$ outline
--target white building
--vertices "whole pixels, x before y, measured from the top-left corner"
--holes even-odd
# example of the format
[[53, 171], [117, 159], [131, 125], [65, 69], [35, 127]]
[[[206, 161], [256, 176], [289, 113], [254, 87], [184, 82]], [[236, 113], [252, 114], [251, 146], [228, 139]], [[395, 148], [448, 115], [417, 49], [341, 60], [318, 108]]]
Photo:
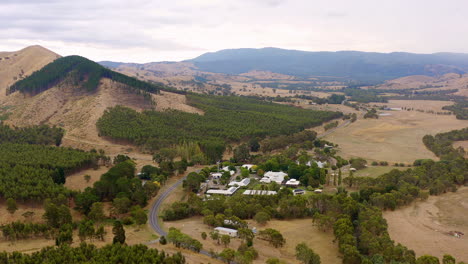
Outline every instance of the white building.
[[238, 236], [238, 232], [237, 230], [223, 227], [217, 227], [213, 229], [218, 232], [221, 235], [228, 235], [232, 237], [236, 237]]
[[243, 165], [242, 166], [242, 167], [248, 169], [249, 170], [254, 166], [256, 165], [250, 164], [245, 164]]
[[222, 177], [222, 173], [216, 172], [218, 173], [213, 173], [209, 174], [211, 175], [213, 179], [220, 179]]
[[323, 192], [323, 190], [321, 189], [318, 189], [314, 190], [314, 193], [318, 193], [319, 194]]
[[233, 181], [228, 184], [229, 186], [233, 186], [244, 187], [250, 184], [250, 178], [245, 178], [240, 181]]
[[276, 195], [277, 193], [276, 191], [260, 190], [245, 190], [243, 194], [244, 195]]
[[263, 178], [260, 181], [260, 182], [269, 183], [273, 181], [281, 185], [287, 175], [286, 173], [282, 172], [275, 172], [269, 171], [265, 173]]
[[288, 186], [296, 187], [300, 185], [300, 182], [298, 180], [294, 179], [291, 179], [287, 181], [285, 185]]
[[238, 187], [230, 187], [229, 189], [225, 190], [211, 189], [206, 192], [206, 194], [217, 194], [229, 196], [233, 194], [237, 191]]
[[316, 161], [317, 166], [320, 168], [324, 168], [326, 166], [327, 162], [324, 162]]

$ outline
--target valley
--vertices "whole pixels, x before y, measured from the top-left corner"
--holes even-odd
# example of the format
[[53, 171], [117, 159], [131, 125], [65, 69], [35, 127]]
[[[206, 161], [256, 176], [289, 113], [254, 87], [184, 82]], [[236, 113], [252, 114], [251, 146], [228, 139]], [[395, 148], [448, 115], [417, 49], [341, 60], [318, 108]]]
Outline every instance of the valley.
[[[237, 263], [302, 263], [297, 246], [304, 242], [303, 248], [310, 258], [320, 257], [321, 263], [352, 263], [379, 258], [412, 263], [425, 253], [441, 258], [448, 253], [465, 262], [468, 256], [463, 252], [464, 240], [446, 235], [452, 229], [466, 233], [463, 223], [467, 163], [458, 147], [465, 147], [467, 121], [453, 114], [445, 106], [463, 106], [465, 91], [464, 75], [418, 76], [389, 80], [374, 86], [362, 85], [357, 87], [348, 79], [338, 76], [302, 76], [262, 69], [249, 69], [245, 72], [211, 71], [208, 64], [195, 61], [132, 64], [103, 62], [106, 68], [79, 56], [63, 57], [37, 46], [11, 53], [0, 53], [0, 57], [17, 55], [8, 68], [0, 61], [0, 75], [12, 80], [22, 68], [21, 82], [0, 82], [0, 109], [4, 127], [0, 137], [4, 153], [13, 153], [15, 148], [29, 151], [16, 161], [6, 157], [0, 160], [4, 167], [16, 170], [17, 176], [4, 169], [5, 185], [28, 190], [19, 196], [0, 188], [1, 228], [0, 251], [30, 253], [62, 243], [77, 248], [83, 241], [105, 250], [122, 228], [127, 246], [143, 244], [175, 255], [181, 251], [188, 263], [219, 263], [233, 261]], [[183, 179], [182, 184], [170, 192], [159, 211], [160, 219], [152, 219], [152, 206], [174, 184]], [[233, 228], [245, 234], [229, 238], [212, 234], [215, 227]], [[43, 170], [40, 187], [32, 181], [19, 181], [20, 176], [33, 180], [36, 170]], [[74, 162], [70, 164], [55, 157], [55, 152], [68, 151]], [[420, 91], [431, 100], [416, 100], [402, 90]], [[162, 238], [150, 223], [157, 220], [168, 235]], [[266, 175], [273, 172], [287, 175], [277, 183]], [[208, 189], [223, 192], [235, 188], [230, 195], [209, 195]], [[47, 149], [57, 137], [58, 129], [63, 129], [53, 150]], [[49, 68], [54, 71], [41, 71], [46, 64], [58, 58]], [[247, 186], [237, 186], [241, 179], [248, 180]], [[243, 195], [248, 190], [254, 190], [258, 195]], [[35, 224], [45, 225], [31, 234]], [[11, 197], [15, 197], [15, 209], [11, 208]], [[415, 237], [404, 236], [412, 231]], [[270, 191], [275, 195], [260, 195]], [[39, 197], [35, 188], [42, 191]], [[378, 219], [377, 224], [368, 219]]]

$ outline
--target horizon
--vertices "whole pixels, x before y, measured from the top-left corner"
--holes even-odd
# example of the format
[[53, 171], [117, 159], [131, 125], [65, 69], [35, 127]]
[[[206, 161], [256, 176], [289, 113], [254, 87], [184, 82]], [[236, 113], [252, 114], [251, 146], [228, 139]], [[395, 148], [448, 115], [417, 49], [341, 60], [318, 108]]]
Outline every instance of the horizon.
[[0, 3], [0, 36], [2, 40], [0, 50], [17, 50], [32, 43], [43, 46], [62, 55], [78, 54], [96, 61], [108, 60], [140, 63], [151, 61], [179, 61], [211, 51], [244, 47], [254, 48], [271, 47], [299, 50], [330, 51], [353, 50], [371, 52], [390, 52], [395, 51], [425, 54], [439, 52], [468, 53], [468, 39], [467, 33], [468, 19], [463, 12], [468, 6], [468, 2], [460, 0], [450, 0], [442, 4], [438, 1], [415, 0], [410, 2], [402, 0], [379, 2], [368, 0], [347, 1], [343, 0], [319, 1], [289, 0], [243, 0], [227, 3], [220, 0], [181, 0], [160, 3], [144, 0], [127, 1], [119, 0], [83, 0], [78, 3], [62, 0], [5, 0]]
[[188, 61], [196, 58], [205, 54], [212, 53], [216, 53], [222, 51], [231, 50], [254, 49], [252, 50], [271, 49], [276, 49], [302, 52], [321, 53], [355, 52], [372, 53], [386, 54], [399, 53], [406, 53], [420, 55], [448, 54], [455, 54], [468, 55], [468, 53], [457, 52], [443, 51], [439, 51], [431, 53], [424, 53], [412, 52], [398, 51], [382, 52], [372, 51], [350, 50], [339, 50], [333, 51], [321, 50], [317, 51], [305, 50], [291, 49], [275, 47], [246, 48], [234, 48], [224, 49], [213, 51], [208, 51], [199, 54], [193, 57], [179, 60], [157, 60], [138, 62], [133, 61], [129, 61], [107, 60], [108, 59], [100, 60], [95, 60], [84, 55], [80, 54], [61, 54], [52, 49], [47, 47], [43, 45], [35, 44], [31, 44], [33, 45], [28, 45], [15, 50], [0, 50], [0, 52], [14, 52], [22, 50], [30, 47], [39, 46], [55, 53], [63, 57], [75, 55], [80, 56], [87, 58], [96, 62], [105, 62], [122, 63], [145, 64], [150, 63], [181, 62]]

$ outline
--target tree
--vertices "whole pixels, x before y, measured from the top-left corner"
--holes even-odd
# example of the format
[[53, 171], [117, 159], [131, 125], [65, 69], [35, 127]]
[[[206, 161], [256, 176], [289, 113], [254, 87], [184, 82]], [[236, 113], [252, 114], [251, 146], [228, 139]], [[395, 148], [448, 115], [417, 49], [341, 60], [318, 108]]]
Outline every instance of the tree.
[[93, 203], [90, 210], [88, 214], [88, 218], [94, 221], [102, 221], [105, 217], [103, 205], [104, 204], [100, 202], [96, 202], [94, 203]]
[[125, 231], [121, 222], [119, 221], [115, 221], [113, 226], [112, 233], [114, 234], [113, 243], [114, 244], [118, 243], [123, 244], [124, 244], [126, 239], [125, 232]]
[[254, 216], [254, 220], [258, 223], [262, 225], [266, 224], [271, 218], [271, 216], [267, 213], [263, 211], [260, 211]]
[[131, 204], [131, 203], [130, 199], [126, 197], [121, 197], [123, 198], [115, 198], [112, 203], [115, 210], [118, 214], [120, 214], [127, 213]]
[[285, 264], [287, 263], [277, 258], [269, 258], [266, 262], [266, 264]]
[[221, 240], [222, 244], [226, 247], [230, 244], [230, 239], [232, 238], [228, 235], [221, 235]]
[[218, 231], [213, 231], [211, 232], [210, 233], [210, 237], [212, 240], [216, 240], [219, 245], [220, 241], [220, 236]]
[[84, 178], [87, 183], [89, 183], [89, 182], [91, 178], [91, 176], [87, 174], [83, 176], [85, 177]]
[[282, 247], [286, 242], [281, 233], [277, 230], [270, 228], [269, 228], [259, 232], [259, 238], [267, 241], [275, 247]]
[[159, 240], [159, 243], [162, 245], [166, 245], [167, 244], [167, 240], [165, 236], [161, 236]]
[[243, 144], [238, 147], [234, 149], [234, 153], [233, 158], [238, 162], [244, 162], [249, 160], [250, 156], [250, 154], [248, 146], [245, 144]]
[[305, 264], [319, 264], [321, 263], [320, 258], [321, 257], [317, 254], [304, 243], [301, 243], [296, 246], [296, 258]]
[[131, 215], [132, 213], [133, 218], [134, 218], [137, 225], [142, 225], [146, 223], [148, 219], [147, 214], [141, 207], [137, 206], [135, 206], [134, 210], [133, 208]]
[[206, 232], [202, 232], [201, 235], [202, 239], [205, 240], [206, 240], [207, 236]]
[[72, 222], [72, 217], [70, 211], [70, 210], [67, 206], [63, 205], [58, 206], [50, 201], [51, 200], [46, 200], [44, 208], [45, 210], [43, 217], [46, 220], [47, 224], [53, 227], [57, 228], [61, 226], [62, 225], [67, 224]]
[[10, 214], [14, 214], [18, 208], [17, 207], [16, 201], [12, 198], [8, 198], [7, 201], [7, 210]]
[[416, 261], [416, 264], [438, 264], [440, 263], [438, 258], [433, 256], [427, 255], [422, 255], [424, 256], [420, 256]]
[[57, 247], [63, 244], [71, 244], [73, 241], [73, 229], [71, 224], [66, 224], [62, 226], [61, 226], [57, 237], [55, 242]]
[[105, 231], [104, 226], [98, 226], [100, 227], [96, 230], [95, 235], [96, 238], [102, 241], [104, 241], [105, 236], [107, 232]]
[[219, 257], [228, 263], [235, 259], [234, 258], [236, 253], [233, 249], [227, 248], [226, 247], [219, 255]]
[[453, 256], [446, 254], [443, 257], [443, 262], [441, 263], [446, 264], [454, 264], [456, 263], [456, 259]]
[[260, 145], [257, 137], [253, 137], [249, 140], [248, 144], [250, 149], [250, 151], [255, 152], [259, 151], [260, 147]]

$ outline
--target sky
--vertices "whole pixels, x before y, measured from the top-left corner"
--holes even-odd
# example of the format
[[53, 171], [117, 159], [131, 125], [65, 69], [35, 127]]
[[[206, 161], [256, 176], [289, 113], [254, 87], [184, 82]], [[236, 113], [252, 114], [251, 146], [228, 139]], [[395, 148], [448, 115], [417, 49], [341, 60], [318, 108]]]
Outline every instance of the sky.
[[96, 61], [107, 60], [129, 62], [178, 61], [193, 58], [204, 53], [224, 49], [273, 47], [311, 51], [326, 51], [353, 50], [379, 52], [405, 51], [418, 53], [451, 52], [468, 53], [468, 1], [464, 0], [258, 0], [237, 0], [233, 1], [211, 0], [81, 0], [77, 1], [63, 0], [0, 0], [0, 51], [13, 51], [32, 45], [41, 45], [63, 56], [77, 54]]

